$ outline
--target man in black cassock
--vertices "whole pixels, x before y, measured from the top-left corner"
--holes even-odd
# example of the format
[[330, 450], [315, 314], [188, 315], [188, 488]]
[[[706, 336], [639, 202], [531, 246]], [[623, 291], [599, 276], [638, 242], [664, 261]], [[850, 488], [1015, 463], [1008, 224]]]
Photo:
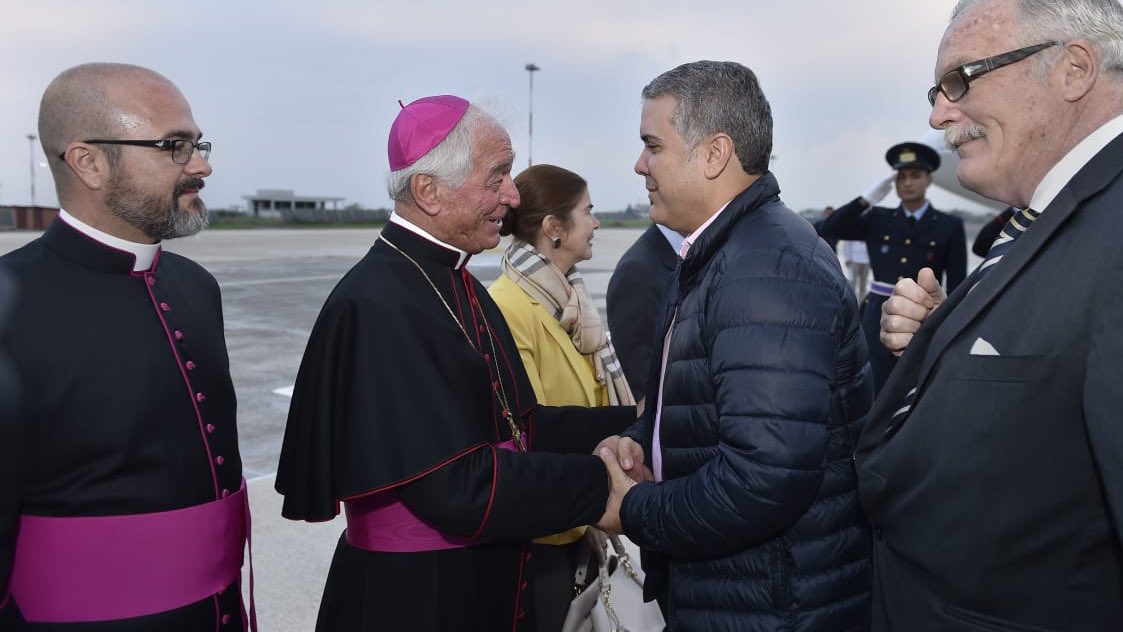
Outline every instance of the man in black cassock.
[[247, 516], [235, 422], [236, 403], [225, 345], [219, 288], [213, 277], [196, 263], [161, 249], [161, 240], [193, 234], [206, 225], [206, 209], [198, 194], [211, 170], [208, 150], [184, 97], [170, 81], [149, 69], [117, 64], [87, 64], [64, 71], [47, 88], [40, 107], [39, 134], [64, 209], [43, 236], [0, 259], [0, 273], [14, 281], [9, 318], [0, 334], [0, 343], [20, 391], [18, 412], [0, 421], [4, 481], [0, 487], [0, 629], [137, 632], [242, 630], [239, 578]]
[[530, 592], [524, 574], [531, 538], [600, 521], [610, 501], [608, 472], [600, 459], [590, 454], [597, 441], [634, 421], [634, 407], [539, 408], [512, 337], [497, 306], [465, 266], [473, 254], [498, 246], [500, 221], [520, 200], [510, 175], [514, 156], [507, 133], [490, 117], [460, 98], [446, 95], [421, 99], [402, 108], [391, 130], [389, 148], [394, 214], [367, 255], [342, 279], [327, 300], [313, 330], [299, 372], [286, 429], [276, 486], [285, 497], [283, 515], [312, 522], [332, 519], [344, 504], [349, 526], [338, 544], [321, 603], [317, 630], [496, 631], [525, 629]]

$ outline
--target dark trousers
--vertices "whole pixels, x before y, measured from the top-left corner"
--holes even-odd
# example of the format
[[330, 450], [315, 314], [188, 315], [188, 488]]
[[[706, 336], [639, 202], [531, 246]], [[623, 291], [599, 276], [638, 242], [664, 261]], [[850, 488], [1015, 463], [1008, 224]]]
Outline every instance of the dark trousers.
[[[596, 557], [582, 555], [588, 544], [582, 539], [573, 543], [562, 545], [531, 544], [532, 556], [528, 563], [531, 602], [528, 613], [532, 620], [530, 628], [536, 632], [560, 632], [570, 604], [574, 596], [574, 577], [578, 564], [583, 560], [587, 562]], [[596, 575], [595, 562], [588, 576], [590, 582]]]

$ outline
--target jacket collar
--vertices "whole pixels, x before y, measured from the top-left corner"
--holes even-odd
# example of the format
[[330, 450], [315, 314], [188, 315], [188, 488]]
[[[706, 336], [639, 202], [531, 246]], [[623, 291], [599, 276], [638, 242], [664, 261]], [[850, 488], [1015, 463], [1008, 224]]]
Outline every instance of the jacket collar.
[[780, 191], [777, 180], [771, 172], [766, 172], [763, 176], [729, 202], [720, 215], [694, 242], [682, 263], [680, 289], [692, 286], [695, 275], [702, 271], [724, 244], [736, 223], [753, 210], [769, 202], [777, 201]]

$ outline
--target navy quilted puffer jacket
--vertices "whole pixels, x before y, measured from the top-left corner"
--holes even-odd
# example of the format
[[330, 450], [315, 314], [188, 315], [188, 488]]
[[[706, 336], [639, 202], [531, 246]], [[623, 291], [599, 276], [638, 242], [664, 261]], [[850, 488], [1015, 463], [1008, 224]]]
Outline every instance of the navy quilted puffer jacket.
[[[869, 534], [856, 495], [856, 476], [851, 457], [859, 423], [871, 404], [872, 390], [865, 343], [859, 325], [856, 300], [835, 257], [809, 224], [780, 202], [778, 183], [768, 173], [733, 200], [692, 246], [670, 287], [660, 340], [673, 313], [674, 322], [663, 389], [660, 430], [663, 482], [638, 484], [624, 498], [621, 514], [625, 533], [644, 548], [649, 590], [668, 606], [671, 632], [780, 630], [838, 632], [868, 629], [870, 590]], [[649, 411], [626, 434], [644, 444], [649, 465], [661, 356], [656, 352], [649, 376]]]

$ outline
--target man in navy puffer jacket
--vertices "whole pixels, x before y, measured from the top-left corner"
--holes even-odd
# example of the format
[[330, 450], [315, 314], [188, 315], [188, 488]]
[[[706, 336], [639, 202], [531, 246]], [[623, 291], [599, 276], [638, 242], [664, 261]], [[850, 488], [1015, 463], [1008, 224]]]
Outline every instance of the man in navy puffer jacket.
[[601, 456], [621, 464], [639, 484], [611, 465], [623, 532], [644, 549], [648, 595], [660, 598], [672, 632], [777, 630], [843, 632], [869, 629], [870, 537], [858, 503], [852, 453], [860, 419], [872, 403], [871, 377], [855, 299], [836, 258], [810, 225], [781, 203], [776, 178], [768, 171], [772, 129], [771, 110], [752, 71], [737, 63], [700, 61], [667, 71], [645, 87], [640, 133], [645, 146], [634, 169], [646, 179], [652, 218], [686, 236], [680, 265], [669, 289], [648, 381], [648, 411], [623, 436], [602, 442]]

